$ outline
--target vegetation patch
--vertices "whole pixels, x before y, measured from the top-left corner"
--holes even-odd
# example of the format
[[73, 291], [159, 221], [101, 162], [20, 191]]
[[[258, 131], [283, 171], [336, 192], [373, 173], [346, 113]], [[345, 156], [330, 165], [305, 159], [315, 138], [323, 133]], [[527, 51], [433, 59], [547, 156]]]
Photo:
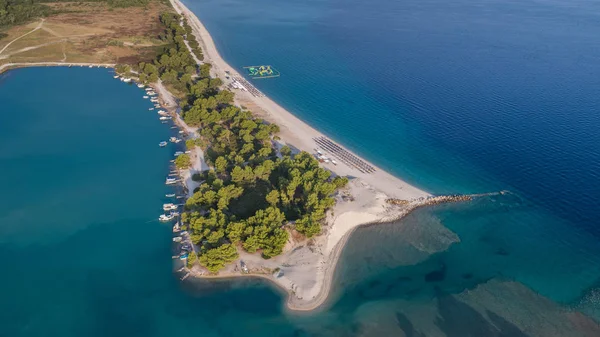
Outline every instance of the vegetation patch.
[[[280, 128], [274, 124], [268, 124], [253, 116], [251, 112], [232, 105], [234, 94], [227, 90], [221, 90], [222, 81], [217, 78], [210, 78], [210, 64], [196, 65], [184, 41], [196, 41], [189, 27], [184, 23], [184, 27], [180, 26], [181, 16], [171, 13], [163, 13], [159, 18], [165, 29], [159, 36], [164, 44], [163, 50], [153, 62], [141, 62], [136, 66], [141, 82], [154, 82], [160, 78], [168, 87], [176, 90], [182, 99], [182, 116], [187, 125], [199, 128], [200, 138], [185, 143], [188, 148], [199, 146], [205, 153], [205, 160], [212, 168], [194, 176], [194, 180], [202, 182], [195, 192], [186, 202], [182, 219], [183, 227], [189, 231], [193, 243], [199, 247], [199, 263], [213, 273], [238, 258], [237, 248], [241, 248], [251, 253], [260, 252], [265, 259], [281, 254], [289, 236], [288, 226], [309, 238], [319, 233], [326, 210], [334, 204], [332, 195], [337, 188], [344, 186], [347, 182], [346, 178], [332, 177], [330, 172], [320, 167], [318, 161], [310, 154], [303, 152], [293, 156], [286, 146], [278, 155], [274, 143]], [[177, 168], [189, 165], [188, 160], [181, 164], [176, 162]]]

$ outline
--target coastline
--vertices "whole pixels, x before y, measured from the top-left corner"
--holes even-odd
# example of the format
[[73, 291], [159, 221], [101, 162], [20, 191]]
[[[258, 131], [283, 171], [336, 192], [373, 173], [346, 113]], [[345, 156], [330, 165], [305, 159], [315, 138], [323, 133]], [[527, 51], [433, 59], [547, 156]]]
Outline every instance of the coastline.
[[35, 62], [31, 63], [8, 63], [0, 65], [0, 75], [6, 71], [13, 69], [29, 67], [42, 67], [46, 66], [57, 67], [74, 67], [72, 66], [79, 67], [95, 67], [114, 68], [116, 64], [109, 63], [103, 64], [105, 63], [84, 63], [62, 62]]
[[[215, 276], [192, 270], [192, 275], [209, 279], [240, 277], [259, 277], [270, 281], [288, 293], [286, 307], [292, 311], [312, 311], [323, 306], [330, 298], [333, 281], [338, 261], [350, 236], [358, 227], [397, 220], [403, 217], [415, 208], [432, 203], [437, 198], [391, 175], [361, 158], [362, 161], [375, 168], [375, 173], [366, 173], [341, 162], [336, 165], [330, 164], [323, 166], [338, 175], [354, 177], [348, 187], [336, 196], [336, 204], [329, 213], [321, 235], [309, 240], [294, 241], [290, 239], [283, 254], [266, 261], [259, 255], [240, 252], [240, 260], [244, 260], [253, 273], [243, 275], [237, 268], [237, 264], [231, 265]], [[280, 136], [282, 145], [288, 145], [295, 149], [314, 153], [314, 149], [319, 146], [313, 139], [326, 136], [299, 119], [266, 96], [255, 96], [247, 91], [236, 90], [236, 104], [246, 106], [255, 114], [268, 121], [278, 124], [281, 128]], [[187, 18], [203, 50], [207, 62], [213, 65], [211, 74], [224, 80], [227, 70], [231, 76], [243, 77], [223, 60], [219, 54], [210, 35], [196, 16], [179, 1], [171, 0], [174, 10]], [[193, 138], [198, 136], [197, 130], [186, 125], [178, 114], [180, 109], [175, 99], [160, 82], [151, 85], [156, 89], [164, 105], [174, 116], [174, 122]], [[19, 67], [54, 66], [105, 67], [114, 67], [114, 64], [71, 63], [65, 62], [36, 62], [34, 63], [11, 63], [0, 66], [0, 72]], [[208, 169], [202, 159], [203, 155], [201, 150], [195, 149], [192, 168], [184, 171], [182, 175], [189, 198], [197, 184], [190, 178], [193, 173]], [[388, 198], [395, 198], [404, 202], [400, 206], [387, 203]], [[283, 265], [283, 276], [275, 277], [272, 272]]]
[[[209, 279], [222, 279], [238, 277], [258, 277], [271, 281], [278, 287], [285, 290], [288, 295], [286, 306], [289, 311], [311, 311], [323, 307], [330, 297], [337, 264], [350, 235], [359, 227], [398, 220], [419, 207], [437, 203], [470, 200], [470, 197], [450, 196], [442, 196], [436, 197], [386, 172], [349, 151], [339, 144], [334, 144], [344, 151], [375, 169], [370, 172], [365, 172], [347, 163], [326, 164], [322, 166], [338, 175], [352, 177], [350, 185], [336, 195], [336, 205], [328, 212], [327, 219], [321, 234], [314, 238], [295, 240], [292, 231], [283, 254], [265, 261], [260, 255], [241, 251], [238, 261], [227, 266], [216, 275], [206, 275], [200, 268], [196, 267], [189, 271], [192, 276]], [[275, 123], [280, 126], [280, 143], [296, 150], [314, 153], [317, 148], [324, 149], [315, 139], [327, 137], [273, 101], [259, 92], [253, 94], [251, 90], [235, 90], [235, 105], [244, 106], [254, 114], [268, 122]], [[203, 51], [205, 58], [204, 62], [212, 65], [211, 76], [222, 78], [225, 87], [233, 81], [229, 77], [245, 81], [242, 76], [222, 59], [208, 31], [194, 13], [178, 0], [170, 0], [175, 11], [186, 18]], [[157, 90], [161, 96], [168, 95], [163, 101], [168, 102], [171, 107], [178, 110], [173, 104], [173, 98], [159, 82]], [[250, 272], [244, 275], [237, 265], [242, 260]], [[189, 132], [189, 128], [175, 113], [177, 124]], [[195, 162], [190, 170], [200, 170], [202, 165]], [[188, 186], [188, 191], [193, 191], [193, 186]]]

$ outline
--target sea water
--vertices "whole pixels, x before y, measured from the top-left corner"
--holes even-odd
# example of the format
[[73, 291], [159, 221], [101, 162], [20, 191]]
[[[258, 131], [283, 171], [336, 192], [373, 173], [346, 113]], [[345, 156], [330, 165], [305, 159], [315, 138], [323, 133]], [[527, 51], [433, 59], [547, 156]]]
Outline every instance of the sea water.
[[[600, 280], [600, 210], [595, 199], [600, 191], [599, 79], [600, 72], [599, 43], [595, 37], [600, 31], [600, 4], [589, 0], [566, 2], [546, 0], [538, 1], [463, 0], [459, 1], [319, 0], [276, 2], [264, 0], [239, 1], [187, 0], [186, 4], [199, 16], [210, 32], [223, 58], [241, 72], [246, 65], [270, 64], [282, 72], [279, 78], [252, 81], [257, 87], [299, 117], [380, 166], [433, 193], [473, 193], [509, 190], [509, 194], [483, 198], [470, 204], [442, 206], [421, 210], [397, 225], [361, 229], [349, 243], [337, 274], [338, 300], [330, 311], [347, 311], [357, 317], [365, 305], [374, 310], [380, 302], [399, 300], [421, 303], [490, 286], [495, 280], [512, 281], [565, 307], [580, 310], [600, 320], [599, 290]], [[372, 280], [379, 280], [392, 290], [371, 296], [358, 296], [371, 290]], [[420, 229], [405, 233], [395, 227], [410, 227], [410, 223], [422, 224]], [[446, 333], [466, 334], [448, 327]], [[410, 287], [396, 281], [411, 279]]]
[[4, 273], [0, 281], [0, 336], [159, 336], [185, 334], [208, 336], [363, 336], [413, 335], [484, 336], [500, 328], [505, 336], [523, 336], [517, 325], [532, 324], [531, 335], [550, 336], [543, 326], [554, 327], [566, 337], [569, 318], [562, 309], [575, 309], [598, 318], [599, 261], [597, 192], [600, 151], [597, 132], [598, 74], [598, 6], [595, 2], [417, 1], [291, 1], [274, 4], [265, 0], [239, 1], [186, 1], [206, 24], [226, 60], [233, 66], [271, 64], [283, 72], [280, 78], [253, 83], [304, 120], [381, 166], [434, 193], [467, 193], [511, 190], [510, 194], [483, 198], [471, 203], [440, 206], [418, 210], [399, 223], [363, 228], [351, 237], [340, 261], [331, 302], [324, 310], [306, 315], [291, 315], [282, 310], [283, 294], [258, 280], [227, 282], [180, 282], [172, 273], [170, 228], [155, 221], [170, 190], [163, 185], [174, 149], [157, 147], [175, 131], [160, 123], [137, 87], [115, 81], [106, 69], [35, 68], [12, 71], [0, 77], [0, 183], [0, 265]]

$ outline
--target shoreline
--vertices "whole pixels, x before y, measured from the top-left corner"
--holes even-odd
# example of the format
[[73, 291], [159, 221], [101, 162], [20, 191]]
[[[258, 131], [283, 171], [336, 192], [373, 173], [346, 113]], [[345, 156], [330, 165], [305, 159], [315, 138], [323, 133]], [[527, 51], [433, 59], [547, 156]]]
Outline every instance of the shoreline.
[[[191, 271], [193, 276], [209, 279], [224, 279], [238, 277], [259, 277], [270, 281], [288, 294], [286, 306], [290, 311], [305, 312], [324, 307], [330, 298], [333, 282], [339, 259], [350, 236], [359, 227], [398, 220], [416, 208], [432, 203], [437, 198], [395, 177], [349, 151], [339, 144], [335, 144], [373, 168], [375, 172], [365, 173], [347, 163], [320, 165], [340, 176], [353, 176], [351, 186], [336, 196], [336, 204], [329, 212], [321, 234], [312, 239], [297, 241], [290, 239], [283, 254], [266, 261], [258, 255], [241, 252], [239, 260], [215, 276]], [[247, 91], [236, 90], [236, 105], [244, 105], [256, 115], [280, 126], [281, 145], [288, 145], [293, 148], [313, 153], [315, 148], [325, 149], [315, 142], [315, 138], [325, 136], [264, 95], [256, 96]], [[170, 0], [174, 10], [187, 18], [204, 52], [206, 62], [212, 64], [211, 75], [225, 81], [226, 71], [232, 76], [244, 78], [221, 58], [209, 34], [197, 17], [178, 0]], [[160, 82], [150, 85], [155, 88], [166, 109], [174, 116], [173, 122], [193, 138], [198, 136], [197, 130], [186, 125], [179, 115], [180, 108], [172, 95]], [[21, 67], [52, 66], [114, 67], [114, 64], [70, 63], [64, 62], [36, 62], [34, 63], [11, 63], [0, 66], [0, 74], [6, 69]], [[206, 165], [202, 160], [203, 153], [196, 151], [192, 167], [184, 172], [182, 177], [188, 177], [195, 172], [207, 169]], [[258, 267], [260, 273], [242, 274], [237, 269], [237, 263], [244, 260], [251, 269]], [[193, 193], [194, 182], [185, 178], [184, 185], [189, 193]], [[284, 265], [289, 267], [281, 268], [285, 276], [274, 276], [272, 271]], [[399, 206], [388, 203], [389, 198], [395, 198], [403, 202]]]
[[84, 63], [62, 62], [34, 62], [30, 63], [8, 63], [0, 65], [0, 75], [7, 71], [20, 68], [35, 67], [79, 67], [114, 68], [117, 64], [107, 63]]
[[[336, 143], [330, 142], [374, 170], [366, 172], [348, 162], [320, 165], [337, 175], [353, 177], [348, 187], [336, 195], [336, 203], [329, 212], [321, 234], [311, 239], [295, 241], [292, 231], [283, 254], [264, 261], [260, 255], [240, 251], [239, 259], [227, 266], [216, 275], [207, 275], [197, 266], [187, 270], [192, 277], [207, 279], [223, 279], [241, 277], [261, 277], [287, 292], [286, 309], [292, 312], [308, 312], [325, 307], [331, 298], [333, 282], [339, 259], [350, 236], [359, 227], [399, 220], [417, 208], [438, 203], [472, 200], [469, 196], [434, 196], [386, 172]], [[316, 140], [329, 138], [289, 112], [266, 96], [251, 90], [232, 90], [235, 94], [235, 105], [244, 106], [255, 115], [280, 126], [281, 145], [287, 145], [294, 149], [315, 154], [316, 149], [329, 150]], [[226, 86], [232, 83], [227, 77], [244, 80], [243, 76], [222, 59], [209, 33], [196, 15], [179, 0], [169, 0], [176, 12], [186, 18], [204, 54], [204, 62], [212, 65], [211, 76], [220, 78]], [[173, 102], [172, 96], [159, 82], [157, 90], [161, 95], [170, 95], [162, 101]], [[190, 128], [177, 117], [176, 123], [186, 131]], [[237, 265], [243, 263], [250, 272], [243, 274]], [[180, 107], [174, 106], [176, 116]], [[190, 170], [200, 169], [194, 166]]]
[[[355, 177], [344, 191], [336, 195], [336, 204], [329, 212], [321, 234], [312, 239], [297, 241], [290, 239], [283, 254], [266, 261], [259, 255], [240, 252], [240, 258], [217, 275], [205, 275], [192, 270], [192, 276], [207, 279], [225, 279], [239, 277], [258, 277], [269, 281], [287, 293], [286, 308], [294, 312], [306, 312], [325, 307], [331, 297], [333, 283], [339, 260], [352, 233], [359, 227], [399, 220], [416, 208], [430, 203], [437, 198], [393, 176], [345, 149], [350, 154], [375, 168], [375, 172], [366, 173], [346, 163], [320, 165], [338, 175]], [[250, 92], [236, 90], [236, 105], [244, 105], [255, 114], [268, 121], [276, 123], [281, 127], [281, 144], [312, 153], [320, 146], [313, 139], [325, 136], [264, 95], [254, 96]], [[233, 76], [244, 78], [221, 58], [209, 34], [197, 17], [178, 0], [171, 0], [174, 10], [187, 18], [204, 52], [206, 62], [212, 64], [211, 75], [225, 80], [225, 70]], [[197, 130], [186, 125], [179, 115], [180, 108], [172, 94], [160, 82], [151, 84], [159, 95], [164, 107], [172, 114], [174, 124], [187, 132], [189, 137], [194, 138], [198, 136]], [[100, 67], [113, 68], [115, 64], [72, 63], [63, 62], [37, 62], [33, 63], [11, 63], [0, 66], [0, 73], [9, 69], [24, 67], [58, 66]], [[195, 151], [193, 165], [181, 175], [189, 196], [193, 192], [195, 183], [188, 178], [194, 173], [208, 168], [202, 159], [204, 153]], [[251, 269], [258, 268], [259, 272], [243, 274], [237, 269], [237, 263], [244, 260]], [[397, 198], [403, 202], [399, 206], [388, 203], [389, 198]], [[273, 270], [281, 268], [285, 276], [273, 276]]]

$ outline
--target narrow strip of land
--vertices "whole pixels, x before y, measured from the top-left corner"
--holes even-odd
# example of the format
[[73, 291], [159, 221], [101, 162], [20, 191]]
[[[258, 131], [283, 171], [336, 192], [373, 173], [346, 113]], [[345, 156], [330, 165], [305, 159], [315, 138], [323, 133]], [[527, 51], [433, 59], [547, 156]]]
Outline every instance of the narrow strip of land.
[[81, 63], [59, 62], [32, 62], [30, 63], [9, 63], [0, 65], [0, 74], [6, 70], [14, 68], [29, 67], [57, 66], [76, 67], [100, 67], [111, 68], [116, 65], [113, 63]]
[[[375, 222], [390, 221], [403, 216], [415, 208], [436, 201], [431, 199], [431, 195], [391, 175], [334, 142], [262, 94], [221, 58], [209, 33], [196, 16], [179, 1], [170, 0], [177, 13], [184, 16], [191, 27], [204, 53], [204, 62], [212, 64], [211, 75], [222, 79], [229, 88], [240, 87], [232, 81], [237, 81], [247, 90], [236, 90], [235, 103], [246, 107], [255, 114], [269, 122], [278, 124], [281, 130], [279, 134], [282, 142], [294, 149], [339, 159], [324, 161], [324, 166], [335, 174], [354, 178], [344, 192], [337, 195], [335, 206], [328, 216], [321, 235], [309, 241], [289, 239], [283, 254], [265, 261], [260, 255], [240, 251], [240, 261], [252, 276], [260, 276], [273, 281], [289, 293], [287, 308], [294, 310], [314, 310], [328, 299], [337, 261], [350, 234], [359, 226]], [[220, 271], [217, 277], [234, 277], [244, 275], [236, 262]], [[399, 205], [386, 202], [389, 198], [396, 198], [406, 201], [406, 204]], [[197, 270], [192, 270], [193, 275], [203, 277], [216, 277]]]

